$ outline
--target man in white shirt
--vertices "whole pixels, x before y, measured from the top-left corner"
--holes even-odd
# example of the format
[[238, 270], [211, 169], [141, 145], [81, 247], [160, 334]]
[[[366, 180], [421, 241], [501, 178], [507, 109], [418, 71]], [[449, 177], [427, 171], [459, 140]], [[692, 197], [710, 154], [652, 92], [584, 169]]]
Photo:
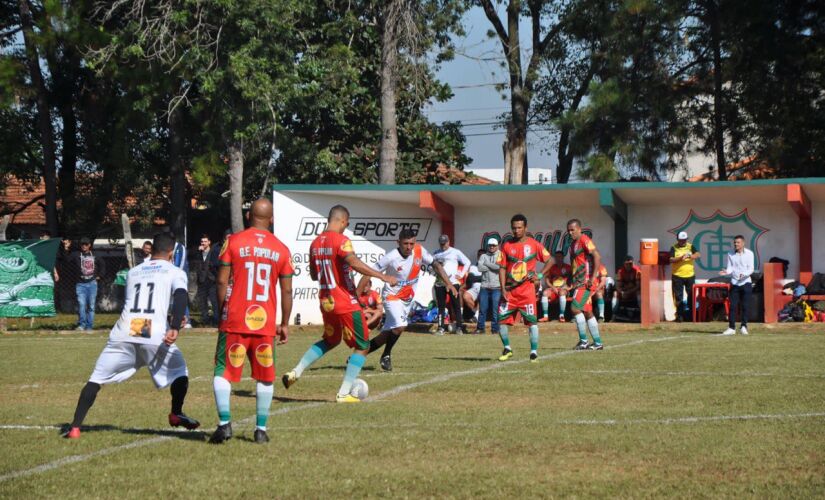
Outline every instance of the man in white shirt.
[[[451, 285], [457, 292], [463, 279], [469, 271], [471, 262], [462, 251], [450, 246], [449, 235], [443, 234], [438, 238], [440, 248], [432, 253], [434, 259], [442, 265], [451, 282], [446, 283], [439, 277], [436, 282], [434, 290], [438, 309], [438, 317], [439, 327], [436, 335], [443, 335], [446, 329], [445, 312], [448, 290], [447, 285]], [[460, 334], [465, 333], [462, 319], [461, 306], [461, 297], [456, 293], [450, 292], [450, 314], [453, 327], [453, 333]]]
[[737, 235], [734, 239], [734, 251], [728, 254], [726, 269], [720, 271], [720, 275], [729, 275], [731, 280], [729, 326], [721, 335], [734, 335], [736, 314], [740, 302], [742, 309], [740, 334], [748, 335], [747, 323], [752, 291], [752, 283], [751, 276], [754, 271], [754, 253], [746, 248], [743, 235]]
[[[168, 417], [169, 424], [174, 427], [182, 426], [190, 430], [198, 427], [200, 422], [183, 414], [182, 407], [188, 388], [188, 370], [182, 354], [175, 344], [180, 326], [183, 322], [188, 301], [186, 274], [171, 263], [175, 241], [169, 233], [159, 233], [154, 239], [151, 259], [129, 270], [126, 280], [126, 299], [120, 318], [111, 330], [109, 340], [98, 358], [93, 372], [81, 393], [70, 429], [64, 436], [71, 439], [80, 438], [80, 427], [88, 411], [93, 404], [102, 385], [122, 382], [134, 375], [139, 368], [146, 366], [156, 387], [161, 388], [171, 385], [172, 410]], [[171, 303], [171, 323], [166, 322]]]
[[[393, 347], [408, 324], [408, 319], [418, 282], [423, 266], [431, 265], [441, 280], [450, 278], [443, 268], [426, 249], [416, 242], [416, 233], [409, 229], [404, 229], [399, 233], [398, 247], [381, 257], [377, 263], [371, 266], [375, 270], [397, 278], [397, 285], [383, 284], [382, 296], [385, 318], [381, 333], [370, 341], [370, 353], [383, 346], [384, 349], [379, 362], [383, 371], [392, 371], [391, 354]], [[362, 276], [357, 288], [357, 295], [361, 296], [371, 283], [370, 276]], [[449, 292], [454, 295], [458, 295], [454, 286], [448, 285]]]

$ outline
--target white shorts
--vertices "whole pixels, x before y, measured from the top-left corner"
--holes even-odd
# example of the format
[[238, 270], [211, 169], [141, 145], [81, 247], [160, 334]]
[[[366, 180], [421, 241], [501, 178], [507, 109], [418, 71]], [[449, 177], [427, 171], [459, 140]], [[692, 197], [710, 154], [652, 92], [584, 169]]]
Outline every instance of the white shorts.
[[109, 341], [101, 352], [89, 381], [98, 384], [120, 383], [128, 379], [140, 368], [146, 365], [157, 388], [162, 388], [168, 386], [176, 379], [182, 376], [188, 376], [188, 371], [183, 355], [176, 345], [168, 346], [164, 344], [158, 345], [113, 341]]
[[477, 302], [481, 287], [481, 283], [474, 283], [471, 288], [467, 289], [466, 292], [470, 294], [470, 296], [474, 299], [472, 300]]
[[385, 316], [382, 331], [385, 331], [408, 326], [408, 318], [413, 302], [412, 300], [408, 301], [398, 300], [384, 300], [384, 308]]

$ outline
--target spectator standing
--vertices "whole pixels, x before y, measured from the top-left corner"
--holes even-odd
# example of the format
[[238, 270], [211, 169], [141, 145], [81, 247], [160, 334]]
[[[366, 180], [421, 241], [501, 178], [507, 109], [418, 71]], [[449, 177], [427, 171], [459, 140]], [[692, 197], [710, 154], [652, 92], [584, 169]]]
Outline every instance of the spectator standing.
[[499, 327], [497, 310], [501, 297], [501, 285], [499, 277], [499, 271], [500, 267], [497, 263], [499, 250], [497, 238], [490, 237], [487, 241], [487, 245], [486, 252], [479, 257], [477, 266], [482, 278], [479, 294], [479, 314], [477, 326], [475, 333], [481, 334], [485, 333], [485, 328], [488, 311], [492, 312], [491, 317], [491, 334], [499, 334]]
[[91, 239], [83, 236], [80, 240], [80, 251], [73, 254], [71, 261], [78, 269], [78, 281], [75, 288], [78, 302], [78, 325], [77, 330], [93, 330], [95, 308], [98, 286], [98, 282], [105, 272], [105, 265], [102, 259], [93, 255]]
[[[456, 292], [460, 287], [460, 283], [469, 270], [471, 263], [464, 253], [450, 245], [450, 240], [447, 234], [442, 234], [439, 239], [440, 248], [432, 253], [434, 259], [442, 265]], [[436, 334], [443, 335], [446, 329], [445, 311], [448, 292], [446, 285], [438, 276], [435, 286], [435, 293], [438, 310], [438, 317], [439, 327]], [[450, 315], [454, 334], [461, 334], [465, 333], [462, 319], [460, 295], [450, 293]], [[459, 271], [459, 266], [463, 266], [463, 271]]]
[[672, 274], [672, 293], [676, 315], [676, 321], [680, 322], [685, 319], [692, 317], [693, 301], [693, 294], [692, 290], [695, 283], [695, 270], [694, 261], [700, 258], [701, 254], [692, 243], [688, 243], [688, 234], [683, 231], [678, 233], [676, 243], [670, 248], [670, 259]]
[[[217, 275], [215, 269], [212, 265], [212, 261], [217, 259], [216, 247], [213, 246], [210, 237], [205, 234], [200, 238], [199, 248], [193, 258], [193, 268], [195, 269], [197, 285], [197, 302], [201, 315], [201, 323], [205, 326], [217, 326], [218, 320], [218, 310], [216, 277]], [[212, 310], [210, 315], [210, 305]]]
[[748, 335], [747, 323], [752, 292], [752, 281], [751, 276], [754, 271], [754, 253], [746, 248], [743, 235], [737, 235], [734, 239], [734, 251], [728, 254], [726, 269], [720, 271], [720, 275], [731, 277], [729, 326], [721, 335], [734, 335], [736, 314], [741, 303], [741, 323], [740, 334]]

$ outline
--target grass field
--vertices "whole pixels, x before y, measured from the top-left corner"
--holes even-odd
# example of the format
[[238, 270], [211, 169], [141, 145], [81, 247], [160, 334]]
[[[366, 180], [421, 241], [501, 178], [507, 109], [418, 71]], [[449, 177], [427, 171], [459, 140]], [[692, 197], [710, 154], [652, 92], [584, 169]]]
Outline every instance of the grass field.
[[[154, 390], [145, 370], [126, 383], [103, 388], [90, 412], [80, 441], [59, 439], [60, 430], [71, 418], [79, 393], [105, 341], [106, 334], [12, 333], [0, 337], [0, 454], [0, 498], [277, 497], [308, 498], [347, 497], [770, 497], [822, 497], [825, 493], [825, 345], [822, 326], [785, 325], [770, 329], [755, 324], [751, 336], [717, 337], [722, 324], [666, 325], [645, 332], [628, 325], [607, 325], [603, 336], [609, 348], [601, 352], [573, 352], [573, 325], [543, 324], [540, 363], [527, 363], [528, 339], [522, 329], [512, 337], [516, 356], [506, 364], [495, 361], [501, 348], [497, 337], [404, 335], [393, 352], [394, 373], [381, 373], [376, 358], [370, 357], [362, 376], [370, 384], [371, 400], [359, 405], [334, 405], [347, 351], [339, 347], [310, 369], [287, 393], [278, 383], [269, 425], [272, 442], [262, 446], [253, 444], [254, 382], [247, 379], [235, 385], [232, 399], [236, 438], [221, 447], [204, 442], [217, 422], [210, 382], [215, 333], [187, 330], [179, 343], [189, 362], [191, 382], [185, 411], [203, 422], [205, 432], [171, 433], [166, 427], [169, 392]], [[318, 327], [302, 327], [276, 355], [279, 374], [289, 370], [321, 332]]]

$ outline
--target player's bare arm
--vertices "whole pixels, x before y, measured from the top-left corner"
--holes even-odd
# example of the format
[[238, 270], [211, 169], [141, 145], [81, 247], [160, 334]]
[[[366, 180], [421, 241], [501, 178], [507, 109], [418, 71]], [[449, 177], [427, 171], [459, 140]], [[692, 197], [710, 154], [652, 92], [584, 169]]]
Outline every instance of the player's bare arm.
[[499, 274], [500, 284], [502, 296], [505, 301], [509, 302], [510, 298], [509, 297], [509, 293], [506, 286], [506, 270], [504, 265], [499, 268]]
[[[591, 255], [593, 259], [593, 268], [596, 272], [593, 274], [597, 274], [599, 269], [601, 268], [602, 260], [599, 251], [595, 247], [591, 253]], [[591, 278], [591, 283], [592, 281], [592, 276]]]
[[288, 326], [293, 305], [292, 286], [292, 276], [282, 276], [278, 278], [281, 297], [281, 320], [280, 324], [276, 326], [276, 336], [278, 337], [277, 344], [287, 344], [289, 331]]
[[345, 258], [345, 260], [350, 267], [355, 271], [365, 276], [374, 277], [379, 279], [393, 286], [397, 285], [398, 281], [396, 277], [390, 276], [372, 269], [371, 267], [364, 263], [353, 253], [349, 253]]
[[444, 269], [443, 265], [437, 261], [433, 261], [432, 266], [438, 276], [442, 281], [445, 285], [447, 290], [453, 295], [457, 295], [458, 293], [454, 286], [453, 286], [449, 277]]
[[222, 312], [224, 306], [231, 274], [231, 267], [227, 266], [220, 266], [218, 270], [216, 281], [216, 287], [218, 303], [218, 309]]

